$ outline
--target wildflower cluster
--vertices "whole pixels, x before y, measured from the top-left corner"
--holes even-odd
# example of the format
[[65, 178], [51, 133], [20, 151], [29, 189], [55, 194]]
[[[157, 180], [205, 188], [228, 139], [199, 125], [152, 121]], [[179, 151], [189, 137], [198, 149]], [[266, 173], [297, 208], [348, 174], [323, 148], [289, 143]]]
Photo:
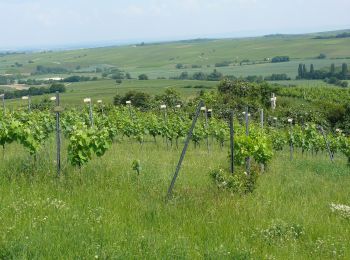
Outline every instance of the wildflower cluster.
[[350, 219], [350, 206], [345, 205], [341, 204], [337, 204], [331, 203], [330, 208], [333, 213], [337, 213], [344, 218]]

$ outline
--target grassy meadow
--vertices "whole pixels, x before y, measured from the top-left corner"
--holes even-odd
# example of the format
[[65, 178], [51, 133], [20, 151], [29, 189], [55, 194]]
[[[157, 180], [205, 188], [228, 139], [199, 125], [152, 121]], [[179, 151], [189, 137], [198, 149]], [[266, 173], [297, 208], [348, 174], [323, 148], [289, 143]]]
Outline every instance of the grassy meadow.
[[[0, 167], [0, 187], [2, 195], [0, 199], [0, 259], [71, 259], [75, 258], [92, 259], [152, 259], [156, 258], [175, 259], [350, 259], [350, 240], [349, 221], [330, 211], [330, 203], [348, 203], [350, 179], [349, 169], [344, 158], [336, 157], [336, 163], [332, 164], [324, 153], [316, 156], [296, 154], [295, 159], [291, 162], [287, 151], [276, 154], [266, 173], [259, 178], [256, 190], [249, 195], [235, 195], [218, 189], [209, 177], [209, 170], [228, 166], [227, 147], [221, 150], [217, 144], [212, 144], [210, 155], [204, 146], [196, 149], [191, 145], [176, 183], [174, 198], [169, 202], [164, 199], [181, 150], [174, 148], [168, 150], [162, 141], [145, 143], [142, 147], [136, 142], [128, 139], [118, 140], [103, 158], [96, 158], [80, 170], [69, 166], [63, 157], [63, 175], [58, 180], [55, 176], [55, 166], [54, 139], [52, 138], [39, 155], [35, 167], [32, 159], [24, 149], [15, 144], [7, 146]], [[140, 159], [142, 168], [140, 175], [133, 171], [131, 166], [134, 159]]]

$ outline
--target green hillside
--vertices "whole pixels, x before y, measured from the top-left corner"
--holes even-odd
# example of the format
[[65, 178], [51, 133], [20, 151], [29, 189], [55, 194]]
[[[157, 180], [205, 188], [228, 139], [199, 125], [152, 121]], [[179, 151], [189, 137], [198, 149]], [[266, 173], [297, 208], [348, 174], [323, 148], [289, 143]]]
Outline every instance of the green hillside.
[[[225, 74], [244, 75], [267, 75], [273, 73], [287, 73], [291, 76], [295, 76], [298, 62], [313, 63], [317, 67], [329, 66], [332, 62], [339, 64], [350, 60], [350, 38], [314, 39], [315, 33], [305, 35], [280, 35], [250, 38], [207, 40], [198, 40], [153, 44], [87, 49], [8, 55], [0, 58], [0, 73], [14, 73], [18, 72], [27, 73], [34, 71], [37, 65], [42, 65], [56, 67], [62, 67], [74, 70], [77, 66], [81, 66], [79, 72], [92, 71], [96, 68], [115, 66], [136, 75], [144, 72], [155, 78], [162, 76], [166, 77], [179, 74], [182, 70], [176, 69], [176, 64], [183, 63], [187, 72], [200, 71], [212, 71], [216, 63], [229, 62], [230, 66], [217, 69]], [[280, 63], [270, 63], [267, 59], [282, 55], [289, 56], [292, 62]], [[321, 60], [316, 58], [320, 53], [324, 53], [327, 58]], [[246, 65], [240, 66], [240, 61], [249, 60]], [[192, 69], [192, 65], [201, 66], [201, 68]], [[23, 65], [20, 67], [14, 66], [16, 62]]]

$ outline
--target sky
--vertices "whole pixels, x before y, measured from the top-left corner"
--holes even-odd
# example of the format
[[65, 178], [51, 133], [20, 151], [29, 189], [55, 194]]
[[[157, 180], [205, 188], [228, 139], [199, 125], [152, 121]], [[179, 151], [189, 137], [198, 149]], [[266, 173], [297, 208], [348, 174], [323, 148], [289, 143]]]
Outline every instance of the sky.
[[73, 45], [114, 44], [174, 40], [200, 38], [231, 37], [253, 36], [277, 33], [303, 33], [350, 28], [350, 0], [204, 0], [0, 0], [0, 49], [9, 49], [34, 47], [38, 48]]

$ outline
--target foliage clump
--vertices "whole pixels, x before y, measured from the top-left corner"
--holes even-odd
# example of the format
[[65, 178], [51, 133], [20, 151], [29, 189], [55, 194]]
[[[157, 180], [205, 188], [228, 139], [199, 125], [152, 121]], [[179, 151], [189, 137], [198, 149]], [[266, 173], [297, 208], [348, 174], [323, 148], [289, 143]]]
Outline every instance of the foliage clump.
[[232, 174], [225, 170], [221, 168], [214, 170], [209, 174], [219, 189], [224, 189], [232, 192], [233, 193], [244, 194], [253, 192], [256, 187], [258, 176], [258, 172], [255, 170], [251, 171], [249, 174], [242, 170]]

